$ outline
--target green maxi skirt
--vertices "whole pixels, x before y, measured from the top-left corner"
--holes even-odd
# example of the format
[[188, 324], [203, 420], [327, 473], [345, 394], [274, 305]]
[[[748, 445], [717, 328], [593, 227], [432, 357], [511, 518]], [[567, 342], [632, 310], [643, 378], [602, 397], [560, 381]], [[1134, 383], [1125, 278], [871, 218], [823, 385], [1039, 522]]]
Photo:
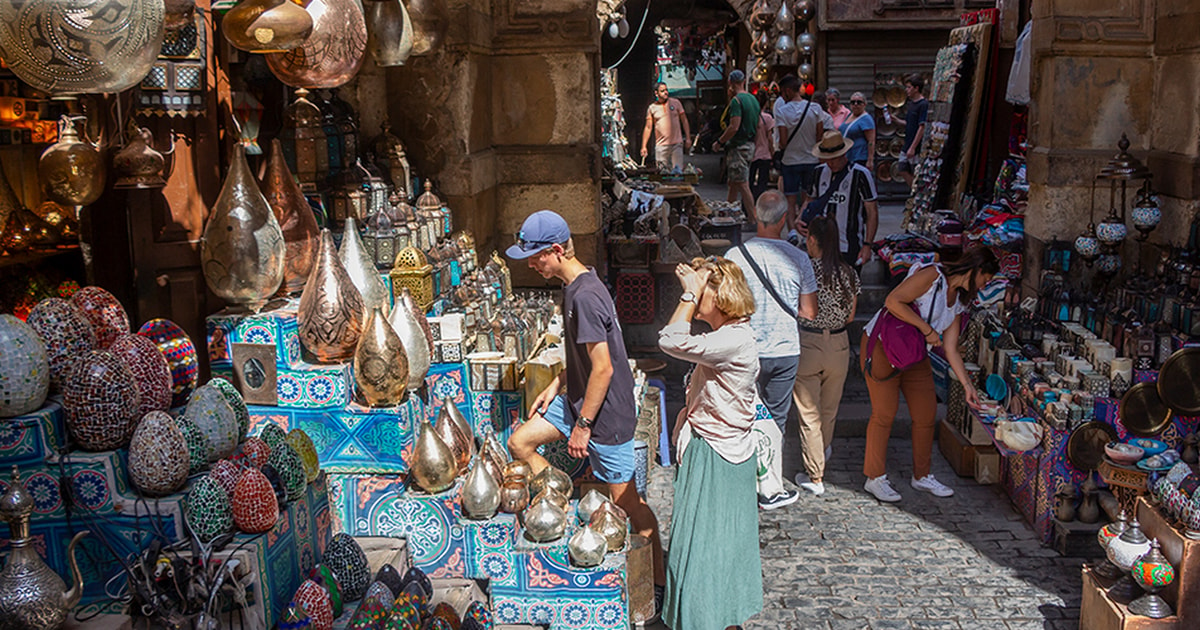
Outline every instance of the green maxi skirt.
[[759, 545], [758, 510], [756, 499], [756, 461], [754, 457], [736, 466], [725, 460], [703, 439], [695, 436], [687, 446], [674, 483], [674, 500], [668, 556], [663, 620], [673, 630], [722, 630], [728, 626], [741, 624], [763, 609], [762, 569]]

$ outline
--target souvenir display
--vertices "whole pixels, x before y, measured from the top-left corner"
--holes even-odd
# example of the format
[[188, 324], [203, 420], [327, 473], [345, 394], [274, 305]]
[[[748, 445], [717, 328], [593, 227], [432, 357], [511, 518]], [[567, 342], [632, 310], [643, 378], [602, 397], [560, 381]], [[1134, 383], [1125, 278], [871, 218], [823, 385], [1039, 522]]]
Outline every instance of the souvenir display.
[[196, 385], [198, 377], [198, 359], [195, 347], [190, 339], [182, 329], [172, 321], [160, 318], [150, 320], [143, 324], [136, 333], [152, 340], [166, 359], [171, 372], [172, 384], [172, 394], [171, 407], [183, 406]]
[[63, 379], [75, 360], [89, 350], [97, 349], [98, 343], [90, 322], [79, 307], [74, 302], [58, 298], [46, 298], [33, 307], [25, 321], [37, 334], [42, 341], [48, 358], [51, 388], [60, 390]]
[[258, 311], [283, 282], [286, 251], [283, 234], [274, 212], [252, 176], [245, 158], [244, 147], [237, 143], [232, 150], [231, 165], [223, 186], [206, 224], [201, 246], [201, 264], [206, 282], [211, 291], [229, 303]]
[[286, 442], [272, 449], [267, 463], [276, 470], [285, 486], [289, 502], [300, 498], [303, 494], [306, 483], [306, 479], [304, 465], [296, 451]]
[[141, 417], [153, 411], [167, 411], [171, 405], [173, 383], [169, 367], [166, 360], [154, 342], [143, 336], [127, 333], [117, 337], [109, 347], [110, 352], [125, 363], [132, 375], [139, 394], [139, 407], [136, 414]]
[[39, 546], [30, 534], [30, 519], [35, 507], [35, 499], [27, 491], [15, 465], [6, 492], [0, 499], [0, 519], [8, 523], [10, 534], [7, 557], [0, 573], [0, 592], [5, 593], [5, 601], [0, 606], [0, 627], [15, 630], [57, 630], [78, 603], [83, 591], [83, 580], [75, 558], [77, 542], [89, 532], [80, 532], [71, 539], [66, 551], [70, 563], [72, 586], [68, 589], [63, 579], [47, 565], [37, 551]]
[[130, 321], [123, 306], [111, 293], [99, 287], [89, 286], [81, 289], [71, 297], [71, 302], [78, 307], [89, 322], [96, 337], [98, 349], [107, 349], [119, 336], [130, 332]]
[[0, 418], [19, 416], [40, 408], [46, 398], [50, 382], [50, 365], [45, 346], [34, 329], [14, 316], [3, 314], [0, 318], [0, 356], [4, 357], [0, 365]]
[[133, 434], [128, 450], [128, 467], [131, 481], [142, 493], [152, 496], [167, 495], [180, 489], [187, 480], [189, 468], [189, 455], [183, 431], [168, 414], [162, 411], [151, 411], [143, 416]]
[[83, 450], [98, 451], [120, 448], [128, 443], [140, 418], [136, 415], [140, 401], [133, 375], [125, 363], [107, 351], [88, 351], [76, 360], [73, 368], [65, 378], [61, 388], [67, 427], [75, 443]]

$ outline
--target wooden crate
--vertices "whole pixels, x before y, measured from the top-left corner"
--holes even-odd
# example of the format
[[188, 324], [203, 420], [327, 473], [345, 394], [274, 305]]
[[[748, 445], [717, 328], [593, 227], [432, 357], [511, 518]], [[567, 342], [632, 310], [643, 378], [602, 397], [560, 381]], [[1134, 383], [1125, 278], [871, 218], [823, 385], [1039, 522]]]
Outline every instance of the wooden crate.
[[1174, 616], [1162, 619], [1153, 619], [1129, 613], [1126, 607], [1116, 603], [1109, 599], [1101, 581], [1092, 574], [1092, 570], [1085, 566], [1083, 570], [1083, 589], [1080, 612], [1080, 630], [1182, 630], [1187, 627], [1181, 623], [1178, 617]]
[[940, 424], [938, 441], [941, 452], [959, 477], [973, 477], [975, 473], [975, 461], [976, 447], [970, 444], [960, 431], [943, 420]]
[[990, 485], [1000, 482], [1001, 460], [999, 452], [990, 442], [985, 446], [975, 446], [974, 477], [977, 483], [981, 485]]

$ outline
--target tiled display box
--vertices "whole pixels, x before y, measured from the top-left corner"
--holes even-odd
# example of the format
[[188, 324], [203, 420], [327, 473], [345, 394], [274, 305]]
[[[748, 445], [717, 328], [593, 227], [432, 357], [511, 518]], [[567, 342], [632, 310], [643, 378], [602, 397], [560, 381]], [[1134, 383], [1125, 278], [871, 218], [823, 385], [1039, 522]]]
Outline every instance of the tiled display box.
[[267, 309], [257, 314], [240, 313], [234, 314], [224, 310], [206, 318], [207, 349], [211, 368], [232, 371], [232, 348], [234, 343], [268, 344], [276, 346], [276, 365], [281, 369], [298, 367], [301, 361], [301, 348], [298, 332], [297, 312], [298, 300], [293, 299], [279, 305], [268, 305]]

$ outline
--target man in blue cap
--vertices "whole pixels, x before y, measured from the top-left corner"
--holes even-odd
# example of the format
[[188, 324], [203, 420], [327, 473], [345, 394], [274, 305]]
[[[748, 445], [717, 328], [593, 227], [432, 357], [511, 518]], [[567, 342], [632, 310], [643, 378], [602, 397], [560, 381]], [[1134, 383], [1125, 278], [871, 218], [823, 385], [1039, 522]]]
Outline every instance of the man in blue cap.
[[510, 436], [507, 444], [512, 455], [529, 463], [535, 475], [550, 464], [537, 451], [537, 447], [569, 438], [568, 453], [577, 459], [588, 457], [595, 476], [609, 485], [610, 494], [616, 504], [625, 510], [635, 531], [650, 539], [653, 547], [656, 604], [660, 604], [665, 577], [657, 522], [654, 514], [638, 494], [634, 485], [634, 436], [637, 420], [633, 378], [613, 300], [595, 271], [576, 259], [569, 226], [559, 214], [543, 209], [527, 217], [506, 255], [513, 260], [524, 260], [543, 277], [562, 279], [566, 368], [531, 402], [529, 419]]

